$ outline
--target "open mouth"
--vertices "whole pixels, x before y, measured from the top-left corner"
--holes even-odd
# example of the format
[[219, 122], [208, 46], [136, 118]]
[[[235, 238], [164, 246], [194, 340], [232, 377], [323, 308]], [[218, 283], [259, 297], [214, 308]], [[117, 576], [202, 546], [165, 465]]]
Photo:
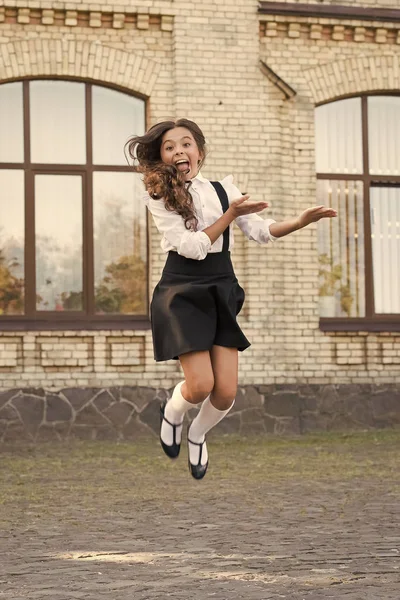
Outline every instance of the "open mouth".
[[185, 173], [189, 173], [190, 169], [190, 165], [188, 161], [184, 160], [183, 160], [175, 163], [175, 167], [181, 172]]

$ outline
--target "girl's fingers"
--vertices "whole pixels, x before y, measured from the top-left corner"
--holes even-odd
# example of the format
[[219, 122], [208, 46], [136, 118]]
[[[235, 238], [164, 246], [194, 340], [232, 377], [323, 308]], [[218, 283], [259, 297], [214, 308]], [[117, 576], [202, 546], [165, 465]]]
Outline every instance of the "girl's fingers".
[[251, 212], [259, 212], [263, 210], [268, 207], [268, 203], [264, 202], [259, 202], [257, 203], [252, 203], [251, 205], [249, 204], [246, 208]]
[[330, 207], [328, 208], [322, 205], [323, 206], [318, 206], [308, 209], [309, 213], [313, 214], [316, 213], [320, 213], [331, 212], [336, 213], [337, 211]]
[[248, 200], [250, 196], [248, 195], [243, 195], [242, 197], [232, 202], [232, 204], [233, 204], [237, 206], [241, 204], [247, 200]]
[[329, 208], [324, 208], [317, 212], [318, 215], [321, 216], [335, 216], [337, 215], [337, 211], [333, 209]]
[[316, 206], [318, 207], [313, 207], [306, 210], [305, 213], [308, 219], [316, 220], [325, 217], [332, 217], [337, 216], [337, 212], [336, 210], [332, 208], [328, 208], [324, 206]]
[[248, 202], [250, 195], [245, 195], [240, 198], [236, 200], [231, 203], [231, 207], [234, 209], [237, 216], [242, 216], [248, 214], [259, 212], [263, 210], [268, 207], [268, 203], [264, 202]]
[[317, 221], [323, 218], [327, 218], [336, 217], [337, 215], [337, 211], [333, 209], [328, 209], [324, 208], [314, 212], [309, 215], [311, 219], [311, 221]]

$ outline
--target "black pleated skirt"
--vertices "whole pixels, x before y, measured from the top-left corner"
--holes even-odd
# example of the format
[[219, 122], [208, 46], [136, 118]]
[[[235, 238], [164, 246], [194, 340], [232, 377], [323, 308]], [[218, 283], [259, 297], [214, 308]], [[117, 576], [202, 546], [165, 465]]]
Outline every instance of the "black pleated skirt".
[[244, 350], [251, 345], [238, 325], [236, 318], [242, 307], [245, 297], [244, 290], [240, 287], [234, 272], [229, 252], [209, 253], [205, 259], [200, 261], [189, 259], [170, 251], [161, 278], [154, 290], [151, 306], [151, 318], [153, 338], [154, 357], [157, 362], [176, 358], [188, 352], [210, 350], [213, 345], [238, 348], [239, 352]]

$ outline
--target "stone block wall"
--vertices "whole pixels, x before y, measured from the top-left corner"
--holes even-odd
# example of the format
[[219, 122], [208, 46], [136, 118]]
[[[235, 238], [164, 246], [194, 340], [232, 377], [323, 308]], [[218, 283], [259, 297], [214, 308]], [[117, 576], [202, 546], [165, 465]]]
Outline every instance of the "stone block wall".
[[[0, 393], [0, 443], [10, 443], [16, 440], [30, 442], [57, 441], [72, 439], [130, 441], [146, 437], [159, 438], [159, 405], [171, 392], [162, 388], [120, 387], [108, 388], [82, 388], [70, 387], [54, 392], [38, 388], [15, 389]], [[297, 435], [319, 431], [340, 431], [400, 427], [400, 391], [397, 385], [375, 386], [366, 384], [328, 386], [302, 385], [295, 388], [285, 385], [240, 386], [234, 408], [212, 433], [248, 436], [257, 434], [284, 435]], [[188, 419], [195, 418], [197, 408], [189, 412]]]

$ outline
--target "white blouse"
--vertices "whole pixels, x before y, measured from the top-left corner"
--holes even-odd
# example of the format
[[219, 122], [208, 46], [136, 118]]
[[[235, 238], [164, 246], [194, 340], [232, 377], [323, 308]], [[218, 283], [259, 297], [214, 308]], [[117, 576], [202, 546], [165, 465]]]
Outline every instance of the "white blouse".
[[[198, 221], [198, 230], [194, 232], [187, 229], [181, 216], [174, 212], [167, 210], [162, 199], [153, 200], [147, 192], [144, 196], [144, 200], [153, 217], [156, 227], [162, 235], [161, 247], [166, 252], [173, 250], [189, 259], [203, 260], [209, 252], [213, 253], [222, 252], [223, 240], [222, 234], [212, 245], [210, 238], [202, 230], [214, 224], [216, 220], [222, 216], [223, 212], [219, 198], [212, 184], [199, 173], [192, 181], [190, 189]], [[269, 219], [264, 219], [255, 213], [235, 218], [236, 222], [247, 238], [261, 244], [277, 239], [270, 233], [269, 226], [276, 221]], [[233, 176], [229, 175], [220, 182], [226, 191], [230, 203], [240, 198], [242, 194], [233, 183]], [[233, 222], [230, 226], [230, 249], [234, 246]]]

